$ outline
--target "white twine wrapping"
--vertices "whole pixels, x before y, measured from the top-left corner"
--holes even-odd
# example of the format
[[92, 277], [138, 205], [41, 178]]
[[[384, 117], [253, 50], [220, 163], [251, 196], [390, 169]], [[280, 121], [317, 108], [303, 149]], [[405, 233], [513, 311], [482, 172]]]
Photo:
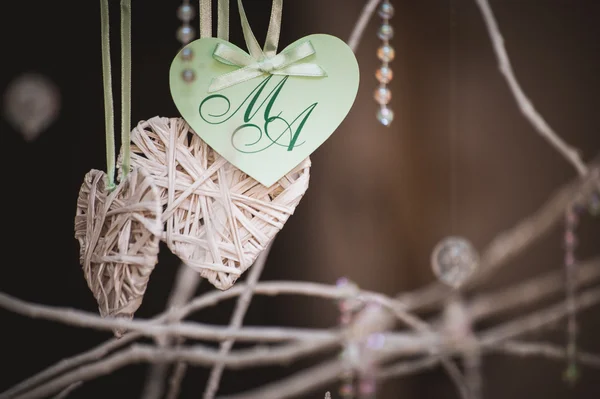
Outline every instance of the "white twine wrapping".
[[75, 236], [80, 244], [80, 258], [85, 278], [98, 303], [101, 316], [126, 317], [131, 318], [141, 304], [150, 276], [158, 259], [159, 239], [162, 229], [159, 193], [153, 182], [146, 172], [134, 167], [129, 175], [111, 192], [106, 189], [106, 174], [98, 170], [91, 170], [86, 176], [78, 197], [75, 221]]
[[165, 225], [162, 238], [173, 252], [216, 287], [223, 290], [230, 288], [241, 274], [251, 266], [261, 251], [265, 249], [293, 212], [308, 188], [310, 161], [309, 157], [271, 187], [265, 187], [232, 165], [209, 147], [188, 125], [183, 119], [155, 117], [141, 123], [131, 132], [131, 166], [144, 168], [152, 177], [159, 190], [163, 213], [162, 220]]

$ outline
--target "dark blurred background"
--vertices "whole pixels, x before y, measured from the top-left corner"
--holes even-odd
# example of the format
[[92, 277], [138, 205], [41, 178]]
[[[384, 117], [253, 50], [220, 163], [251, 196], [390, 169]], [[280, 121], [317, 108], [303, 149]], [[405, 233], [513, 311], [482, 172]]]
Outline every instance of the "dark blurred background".
[[[347, 276], [364, 288], [391, 295], [421, 286], [433, 280], [429, 262], [430, 251], [441, 238], [455, 233], [469, 238], [480, 249], [500, 232], [536, 210], [556, 188], [574, 178], [575, 172], [532, 128], [520, 114], [498, 68], [482, 18], [473, 0], [393, 0], [396, 59], [391, 65], [394, 71], [392, 107], [397, 117], [390, 129], [378, 124], [372, 95], [375, 85], [378, 16], [370, 22], [357, 53], [361, 71], [360, 91], [353, 110], [334, 135], [314, 153], [310, 188], [296, 212], [276, 240], [262, 280], [294, 280], [333, 283], [339, 276]], [[3, 119], [0, 123], [4, 155], [2, 200], [4, 204], [3, 261], [0, 270], [0, 291], [37, 303], [98, 311], [80, 270], [73, 226], [76, 198], [84, 176], [91, 168], [105, 169], [104, 124], [100, 43], [99, 1], [37, 1], [2, 2], [1, 11], [0, 93], [22, 72], [40, 72], [59, 86], [62, 100], [59, 118], [34, 142], [28, 142]], [[589, 160], [600, 151], [600, 5], [597, 0], [491, 0], [519, 81], [550, 125]], [[132, 123], [156, 116], [178, 116], [168, 88], [168, 68], [179, 47], [174, 33], [180, 24], [175, 14], [179, 2], [133, 0], [133, 72]], [[0, 391], [66, 356], [71, 356], [110, 338], [110, 334], [28, 319], [0, 310]], [[581, 381], [572, 389], [560, 380], [565, 363], [534, 358], [512, 358], [498, 355], [484, 357], [485, 399], [600, 398], [600, 371], [584, 368]], [[347, 40], [365, 0], [289, 0], [285, 2], [281, 48], [308, 33], [329, 33]], [[244, 321], [249, 325], [324, 327], [336, 324], [336, 305], [306, 298], [256, 297]], [[562, 267], [561, 230], [557, 229], [509, 264], [478, 292]], [[87, 383], [70, 395], [74, 398], [139, 398], [148, 366], [139, 364]], [[378, 398], [456, 398], [454, 388], [442, 371], [435, 369], [417, 376], [383, 383]], [[137, 317], [148, 318], [163, 310], [179, 263], [164, 247]], [[301, 361], [287, 366], [225, 372], [219, 393], [234, 393], [288, 375], [311, 362]], [[581, 314], [580, 348], [600, 353], [600, 312], [597, 307]], [[600, 220], [587, 217], [581, 223], [578, 256], [585, 259], [600, 252]], [[244, 0], [248, 16], [259, 41], [263, 41], [270, 12], [270, 0]], [[111, 1], [115, 108], [119, 109], [118, 0]], [[195, 367], [188, 371], [181, 398], [200, 398], [209, 371]], [[228, 324], [234, 301], [195, 314], [193, 319], [216, 324]], [[530, 337], [564, 343], [564, 325]], [[231, 41], [243, 45], [236, 5], [233, 1]], [[304, 397], [323, 398], [325, 388]], [[213, 289], [209, 284], [202, 284], [199, 293]], [[337, 397], [336, 384], [326, 387]]]

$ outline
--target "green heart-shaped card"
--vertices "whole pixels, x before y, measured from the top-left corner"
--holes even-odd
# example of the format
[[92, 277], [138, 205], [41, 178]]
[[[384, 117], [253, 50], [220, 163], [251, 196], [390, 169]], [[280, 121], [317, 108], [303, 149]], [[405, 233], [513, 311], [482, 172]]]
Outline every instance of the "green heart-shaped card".
[[207, 144], [232, 164], [265, 186], [271, 186], [310, 155], [330, 136], [346, 117], [354, 102], [359, 84], [359, 67], [353, 52], [342, 40], [330, 35], [316, 34], [297, 40], [273, 58], [255, 60], [237, 46], [218, 38], [202, 38], [187, 45], [173, 61], [170, 70], [170, 89], [176, 106], [184, 119]]

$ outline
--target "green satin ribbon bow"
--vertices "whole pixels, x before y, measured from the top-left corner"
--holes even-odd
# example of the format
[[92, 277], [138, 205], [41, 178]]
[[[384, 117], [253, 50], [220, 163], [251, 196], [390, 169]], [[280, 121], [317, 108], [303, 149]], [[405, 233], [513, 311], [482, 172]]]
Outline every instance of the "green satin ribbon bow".
[[326, 77], [327, 73], [318, 65], [313, 63], [298, 63], [316, 52], [309, 40], [298, 43], [276, 55], [281, 27], [282, 4], [284, 0], [273, 0], [271, 17], [264, 49], [260, 47], [251, 29], [241, 0], [238, 0], [238, 4], [244, 37], [249, 51], [248, 53], [225, 43], [218, 44], [213, 53], [214, 59], [224, 64], [238, 66], [240, 69], [215, 77], [212, 81], [208, 91], [210, 93], [215, 92], [266, 74], [312, 77]]

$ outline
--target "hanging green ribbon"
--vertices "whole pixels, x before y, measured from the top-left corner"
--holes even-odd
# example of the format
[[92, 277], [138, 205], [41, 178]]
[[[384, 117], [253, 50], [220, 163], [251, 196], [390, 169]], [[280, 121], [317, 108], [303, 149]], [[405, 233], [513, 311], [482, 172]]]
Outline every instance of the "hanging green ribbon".
[[[123, 152], [122, 165], [123, 177], [128, 176], [130, 165], [130, 128], [131, 78], [131, 0], [121, 0], [121, 79], [122, 83], [121, 98], [121, 144]], [[108, 0], [101, 0], [101, 25], [102, 47], [102, 62], [105, 116], [106, 147], [107, 163], [107, 187], [110, 191], [115, 188], [115, 175], [116, 163], [115, 159], [114, 118], [114, 110], [110, 53], [110, 38], [109, 9]]]
[[200, 38], [212, 37], [212, 0], [199, 0], [199, 8], [200, 30]]
[[121, 143], [123, 156], [122, 159], [122, 168], [123, 178], [127, 176], [130, 171], [130, 139], [131, 117], [131, 0], [121, 0], [121, 93]]
[[230, 40], [229, 39], [229, 0], [218, 0], [218, 18], [217, 33], [217, 37], [226, 41]]
[[[212, 37], [212, 0], [199, 0], [200, 37], [203, 38]], [[218, 0], [218, 14], [217, 37], [227, 41], [229, 40], [229, 0]]]
[[315, 54], [315, 49], [309, 40], [300, 42], [276, 55], [280, 35], [283, 0], [273, 0], [271, 16], [264, 48], [261, 48], [250, 26], [241, 0], [238, 0], [239, 11], [242, 24], [243, 33], [249, 53], [243, 51], [227, 43], [219, 43], [213, 53], [213, 58], [221, 63], [240, 67], [240, 69], [215, 77], [212, 81], [208, 91], [210, 93], [218, 91], [263, 75], [282, 75], [312, 77], [326, 77], [327, 73], [318, 65], [314, 63], [298, 63], [306, 58]]

